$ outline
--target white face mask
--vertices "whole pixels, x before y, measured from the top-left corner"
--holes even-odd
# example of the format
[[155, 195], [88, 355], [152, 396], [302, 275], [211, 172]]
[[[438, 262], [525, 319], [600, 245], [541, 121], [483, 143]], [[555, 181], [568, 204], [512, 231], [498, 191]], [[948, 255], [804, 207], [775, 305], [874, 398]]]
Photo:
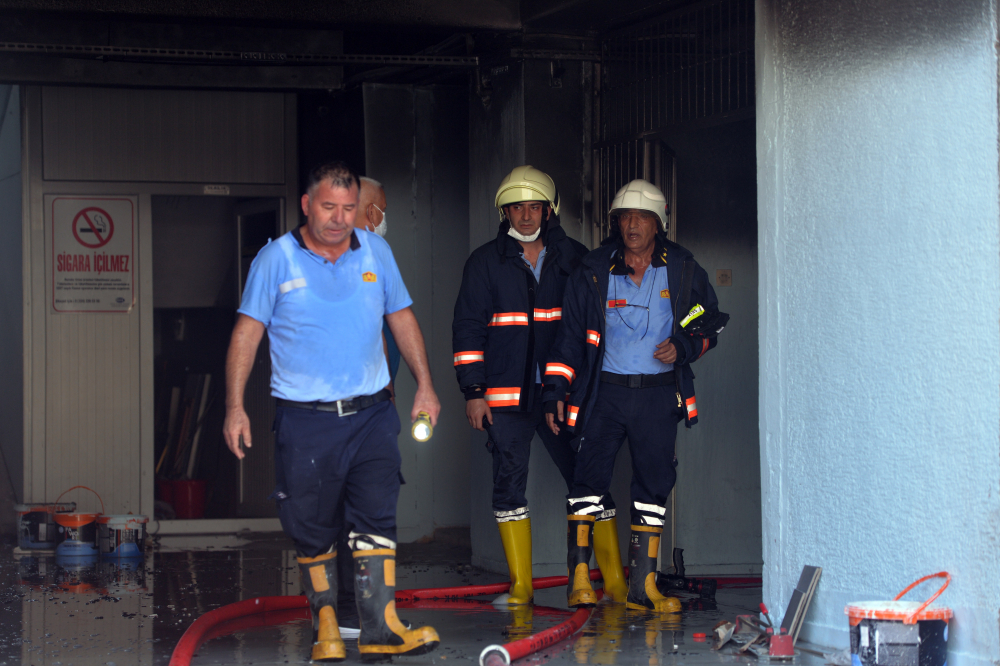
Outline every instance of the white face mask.
[[382, 220], [380, 224], [374, 228], [374, 232], [379, 236], [385, 238], [387, 231], [387, 224], [386, 213], [376, 206], [378, 205], [372, 204], [382, 215]]
[[511, 226], [508, 231], [508, 235], [514, 238], [519, 241], [524, 242], [532, 242], [536, 240], [539, 236], [541, 231], [541, 226], [532, 235], [528, 236], [522, 234], [518, 232]]

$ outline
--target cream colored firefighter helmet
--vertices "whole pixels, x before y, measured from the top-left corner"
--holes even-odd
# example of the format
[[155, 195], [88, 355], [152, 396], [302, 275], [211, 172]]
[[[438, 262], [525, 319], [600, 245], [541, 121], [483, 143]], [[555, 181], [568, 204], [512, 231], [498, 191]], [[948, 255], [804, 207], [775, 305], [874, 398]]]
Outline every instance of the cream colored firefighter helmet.
[[501, 182], [496, 194], [495, 205], [499, 212], [502, 220], [504, 216], [503, 207], [510, 204], [527, 201], [544, 201], [549, 203], [554, 214], [559, 215], [559, 196], [553, 179], [543, 172], [529, 165], [522, 165], [514, 168]]
[[636, 179], [623, 186], [617, 193], [612, 202], [609, 216], [616, 216], [621, 210], [633, 209], [649, 211], [655, 214], [660, 221], [661, 230], [665, 232], [667, 228], [667, 203], [665, 197], [659, 188], [644, 179]]

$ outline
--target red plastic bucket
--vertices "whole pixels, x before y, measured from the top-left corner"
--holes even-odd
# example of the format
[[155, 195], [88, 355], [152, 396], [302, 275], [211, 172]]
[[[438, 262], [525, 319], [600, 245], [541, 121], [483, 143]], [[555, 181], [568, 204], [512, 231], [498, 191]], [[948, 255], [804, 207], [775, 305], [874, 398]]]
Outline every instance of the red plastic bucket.
[[173, 480], [167, 479], [156, 479], [156, 487], [159, 495], [158, 499], [172, 505], [174, 500]]
[[[947, 645], [949, 622], [953, 615], [951, 608], [930, 605], [950, 584], [950, 575], [946, 572], [940, 572], [922, 578], [910, 585], [891, 601], [868, 601], [851, 603], [844, 610], [849, 617], [852, 663], [856, 666], [943, 666], [947, 663]], [[901, 601], [902, 597], [916, 586], [932, 578], [944, 578], [945, 582], [937, 592], [924, 602]]]
[[178, 519], [199, 519], [204, 517], [206, 498], [206, 480], [173, 480], [173, 505]]

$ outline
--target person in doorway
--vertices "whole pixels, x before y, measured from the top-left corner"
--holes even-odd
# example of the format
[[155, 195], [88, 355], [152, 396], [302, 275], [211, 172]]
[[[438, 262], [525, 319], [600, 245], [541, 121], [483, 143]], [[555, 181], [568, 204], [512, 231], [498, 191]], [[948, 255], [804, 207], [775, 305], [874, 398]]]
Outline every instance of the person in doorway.
[[630, 566], [627, 600], [628, 608], [678, 610], [677, 601], [661, 594], [655, 586], [655, 569], [668, 498], [676, 480], [674, 448], [677, 422], [685, 418], [688, 428], [698, 422], [691, 364], [715, 346], [729, 315], [719, 312], [717, 299], [706, 274], [689, 251], [667, 239], [666, 199], [658, 188], [645, 180], [634, 180], [619, 190], [610, 207], [611, 235], [601, 247], [588, 254], [567, 285], [561, 329], [549, 355], [547, 368], [558, 370], [544, 392], [546, 419], [554, 435], [571, 429], [579, 436], [573, 485], [567, 498], [569, 528], [568, 553], [570, 605], [579, 607], [597, 603], [588, 574], [591, 551], [596, 545], [596, 522], [605, 510], [616, 454], [627, 436], [632, 460]]
[[312, 650], [313, 660], [339, 661], [347, 656], [336, 618], [338, 534], [348, 528], [360, 625], [359, 650], [365, 657], [424, 653], [439, 645], [439, 636], [431, 626], [408, 630], [396, 616], [394, 598], [396, 530], [396, 507], [400, 486], [399, 420], [388, 389], [389, 377], [381, 341], [382, 318], [384, 314], [418, 385], [410, 419], [425, 410], [435, 424], [441, 407], [432, 384], [423, 338], [389, 246], [375, 234], [353, 227], [358, 210], [359, 179], [344, 163], [334, 162], [315, 169], [300, 203], [307, 222], [264, 247], [252, 263], [227, 358], [227, 392], [224, 434], [228, 447], [241, 460], [252, 443], [249, 419], [243, 407], [243, 393], [260, 340], [267, 330], [272, 364], [271, 387], [277, 401], [274, 427], [276, 436], [276, 497], [282, 527], [296, 545], [302, 578], [313, 615], [315, 638]]
[[[529, 604], [533, 599], [530, 517], [525, 495], [531, 440], [537, 432], [569, 488], [573, 480], [574, 457], [568, 433], [556, 434], [546, 428], [542, 405], [542, 366], [560, 324], [565, 283], [586, 252], [585, 246], [569, 238], [559, 224], [559, 198], [553, 179], [531, 166], [518, 166], [501, 181], [494, 201], [501, 220], [497, 237], [474, 251], [466, 263], [453, 319], [453, 354], [459, 385], [466, 399], [466, 415], [472, 428], [489, 431], [488, 445], [493, 457], [493, 507], [511, 577], [508, 604]], [[607, 547], [597, 553], [605, 559], [607, 593], [625, 598], [625, 587], [614, 521], [614, 507], [609, 501]]]

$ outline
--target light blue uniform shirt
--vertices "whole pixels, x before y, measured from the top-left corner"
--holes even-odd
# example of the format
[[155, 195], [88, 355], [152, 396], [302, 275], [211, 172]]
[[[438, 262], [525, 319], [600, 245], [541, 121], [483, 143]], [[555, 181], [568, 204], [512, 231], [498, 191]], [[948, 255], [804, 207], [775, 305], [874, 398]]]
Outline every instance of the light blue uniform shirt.
[[[525, 256], [523, 252], [519, 253], [522, 259], [535, 277], [536, 283], [540, 283], [541, 272], [546, 251], [544, 245], [538, 256], [534, 268]], [[536, 383], [542, 383], [540, 371], [540, 367], [536, 364]]]
[[272, 366], [271, 389], [274, 397], [303, 402], [327, 402], [373, 394], [386, 387], [390, 380], [382, 343], [383, 315], [395, 312], [412, 304], [388, 244], [374, 233], [356, 228], [351, 248], [333, 263], [305, 248], [292, 231], [263, 247], [252, 263], [239, 312], [263, 323], [267, 328]]
[[[668, 287], [667, 267], [663, 266], [655, 267], [647, 268], [640, 286], [636, 286], [630, 276], [611, 274], [605, 307], [606, 323], [606, 347], [602, 370], [618, 374], [658, 374], [673, 370], [673, 364], [665, 364], [653, 357], [657, 345], [671, 336], [673, 323], [672, 303]], [[627, 304], [640, 306], [610, 307], [613, 302], [624, 298]]]

